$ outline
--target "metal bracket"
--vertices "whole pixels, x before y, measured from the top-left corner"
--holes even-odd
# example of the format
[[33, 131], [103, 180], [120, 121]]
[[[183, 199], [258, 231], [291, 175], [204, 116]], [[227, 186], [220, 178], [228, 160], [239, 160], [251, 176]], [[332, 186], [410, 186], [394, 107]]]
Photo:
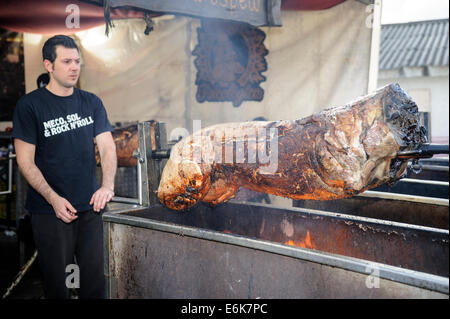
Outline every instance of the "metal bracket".
[[139, 148], [133, 151], [133, 155], [137, 160], [137, 186], [138, 198], [132, 198], [114, 197], [112, 201], [125, 203], [136, 204], [148, 207], [159, 203], [157, 196], [157, 191], [161, 177], [162, 171], [170, 154], [170, 148], [168, 148], [167, 141], [166, 127], [165, 123], [151, 121], [138, 123], [138, 132]]
[[13, 161], [16, 157], [16, 155], [17, 154], [13, 153], [13, 145], [11, 142], [8, 147], [7, 159], [8, 161], [8, 187], [6, 191], [1, 191], [0, 194], [1, 195], [11, 194], [12, 192], [12, 186], [13, 166]]
[[138, 157], [138, 183], [139, 203], [143, 206], [151, 206], [159, 203], [157, 196], [157, 191], [162, 172], [167, 158], [168, 157], [166, 127], [165, 123], [157, 122], [153, 124], [153, 128], [154, 136], [152, 132], [151, 122], [138, 123], [139, 144]]

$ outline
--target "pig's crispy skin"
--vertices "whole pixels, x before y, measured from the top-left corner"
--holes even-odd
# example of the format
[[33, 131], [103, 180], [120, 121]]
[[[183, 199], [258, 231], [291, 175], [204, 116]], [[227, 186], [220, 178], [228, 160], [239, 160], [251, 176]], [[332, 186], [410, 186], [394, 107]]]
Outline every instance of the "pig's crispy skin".
[[[295, 199], [329, 200], [350, 197], [384, 183], [391, 183], [399, 179], [406, 172], [407, 160], [401, 160], [396, 157], [397, 151], [415, 149], [426, 142], [425, 131], [419, 124], [418, 107], [405, 92], [396, 84], [391, 84], [342, 107], [328, 109], [303, 119], [272, 122], [250, 122], [221, 124], [203, 129], [177, 143], [173, 148], [169, 159], [164, 169], [158, 191], [158, 197], [163, 204], [172, 209], [181, 210], [191, 207], [199, 201], [216, 204], [226, 201], [233, 197], [240, 186], [253, 190]], [[255, 144], [256, 134], [250, 134], [257, 128], [276, 129], [278, 153], [276, 170], [267, 174], [268, 163], [252, 162], [247, 159], [248, 152], [256, 152], [257, 147], [270, 149], [270, 142]], [[234, 151], [241, 146], [244, 140], [245, 162], [239, 163], [224, 160], [225, 145], [231, 145]], [[233, 130], [234, 136], [229, 134], [222, 137], [225, 130]], [[217, 154], [218, 149], [222, 150], [222, 162]], [[202, 153], [200, 162], [199, 151]]]

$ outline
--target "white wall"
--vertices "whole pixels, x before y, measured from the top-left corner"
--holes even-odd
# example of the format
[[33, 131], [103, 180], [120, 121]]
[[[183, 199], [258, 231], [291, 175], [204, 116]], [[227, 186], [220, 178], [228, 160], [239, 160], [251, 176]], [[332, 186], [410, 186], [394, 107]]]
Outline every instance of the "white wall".
[[[431, 114], [431, 136], [433, 142], [448, 142], [449, 132], [449, 85], [448, 66], [439, 74], [448, 74], [439, 76], [413, 76], [411, 77], [399, 76], [399, 71], [381, 72], [378, 81], [379, 86], [394, 82], [399, 83], [402, 88], [409, 94], [418, 105], [420, 111], [429, 111]], [[406, 73], [412, 74], [415, 70], [410, 70]]]

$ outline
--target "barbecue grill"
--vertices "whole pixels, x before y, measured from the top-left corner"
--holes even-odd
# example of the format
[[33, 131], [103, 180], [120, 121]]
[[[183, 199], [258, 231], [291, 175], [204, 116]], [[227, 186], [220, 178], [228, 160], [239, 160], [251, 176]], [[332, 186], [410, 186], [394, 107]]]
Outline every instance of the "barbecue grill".
[[[107, 279], [107, 294], [109, 298], [449, 298], [449, 258], [448, 199], [381, 192], [362, 194], [337, 207], [328, 200], [328, 206], [306, 207], [308, 203], [326, 205], [315, 201], [294, 201], [296, 207], [286, 208], [246, 202], [230, 202], [213, 207], [202, 203], [185, 212], [172, 211], [160, 205], [155, 193], [158, 187], [162, 169], [169, 154], [164, 123], [154, 123], [154, 134], [150, 133], [150, 123], [145, 122], [138, 125], [139, 149], [134, 153], [137, 158], [137, 198], [114, 198], [114, 202], [109, 204], [109, 211], [103, 214], [104, 229], [105, 275]], [[152, 138], [156, 148], [152, 149]]]

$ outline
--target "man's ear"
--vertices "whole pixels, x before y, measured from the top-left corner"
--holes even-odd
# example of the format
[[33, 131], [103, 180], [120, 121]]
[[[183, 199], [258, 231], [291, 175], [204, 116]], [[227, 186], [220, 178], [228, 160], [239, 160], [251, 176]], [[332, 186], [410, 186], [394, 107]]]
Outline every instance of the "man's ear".
[[46, 59], [43, 61], [44, 65], [44, 66], [47, 71], [47, 72], [51, 73], [53, 70], [53, 63], [49, 61], [51, 60]]

